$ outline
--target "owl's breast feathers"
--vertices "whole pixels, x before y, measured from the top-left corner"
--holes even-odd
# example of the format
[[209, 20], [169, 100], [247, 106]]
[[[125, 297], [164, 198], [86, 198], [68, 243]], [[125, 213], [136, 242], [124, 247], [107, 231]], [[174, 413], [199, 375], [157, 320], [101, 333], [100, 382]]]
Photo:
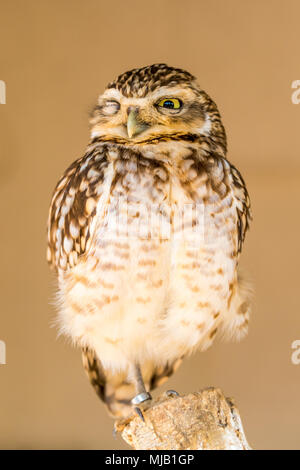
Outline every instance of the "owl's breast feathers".
[[[173, 156], [164, 154], [158, 158], [151, 152], [142, 153], [114, 144], [92, 144], [86, 155], [72, 164], [57, 185], [50, 208], [48, 228], [48, 261], [57, 269], [59, 276], [61, 329], [82, 346], [94, 349], [105, 367], [124, 369], [128, 361], [154, 360], [156, 364], [170, 363], [200, 347], [204, 349], [211, 345], [219, 326], [235, 331], [236, 336], [242, 336], [247, 329], [249, 310], [248, 292], [238, 285], [237, 270], [238, 257], [250, 219], [250, 205], [246, 186], [239, 172], [223, 157], [202, 154], [190, 144], [177, 148]], [[184, 216], [187, 238], [182, 237], [182, 207], [200, 206], [200, 218], [189, 208]], [[149, 211], [156, 216], [149, 235]], [[126, 210], [120, 203], [126, 201]]]
[[[93, 222], [97, 212], [97, 206], [101, 197], [108, 201], [111, 192], [119, 180], [124, 181], [130, 172], [130, 168], [141, 177], [150, 172], [153, 177], [151, 183], [157, 185], [159, 190], [160, 183], [170, 182], [170, 167], [161, 160], [145, 158], [140, 154], [128, 149], [124, 152], [115, 145], [93, 145], [85, 155], [71, 164], [58, 182], [53, 195], [50, 207], [48, 221], [48, 241], [47, 260], [53, 268], [65, 270], [73, 267], [78, 263], [78, 258], [88, 251], [91, 242]], [[211, 194], [215, 193], [220, 196], [220, 200], [230, 192], [234, 198], [237, 218], [238, 252], [240, 252], [251, 217], [250, 202], [248, 192], [244, 181], [238, 170], [224, 158], [210, 156], [206, 159], [201, 159], [195, 150], [191, 149], [189, 154], [184, 156], [177, 169], [177, 176], [185, 194], [189, 195], [194, 202], [200, 202], [199, 193], [203, 192], [202, 203], [206, 204], [208, 197], [208, 191], [202, 189], [211, 187]], [[149, 202], [153, 202], [151, 194], [155, 192], [155, 186], [148, 191]], [[128, 196], [131, 191], [127, 183]]]

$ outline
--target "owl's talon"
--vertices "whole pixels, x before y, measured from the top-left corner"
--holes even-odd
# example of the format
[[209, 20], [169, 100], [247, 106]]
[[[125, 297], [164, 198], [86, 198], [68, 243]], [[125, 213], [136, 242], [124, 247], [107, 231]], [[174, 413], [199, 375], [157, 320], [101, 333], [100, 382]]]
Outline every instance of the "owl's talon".
[[144, 416], [140, 408], [136, 407], [134, 409], [137, 414], [141, 419], [144, 423], [145, 421]]
[[178, 392], [174, 390], [170, 389], [172, 390], [168, 390], [167, 389], [166, 394], [168, 397], [174, 396], [178, 396], [176, 397], [180, 396]]

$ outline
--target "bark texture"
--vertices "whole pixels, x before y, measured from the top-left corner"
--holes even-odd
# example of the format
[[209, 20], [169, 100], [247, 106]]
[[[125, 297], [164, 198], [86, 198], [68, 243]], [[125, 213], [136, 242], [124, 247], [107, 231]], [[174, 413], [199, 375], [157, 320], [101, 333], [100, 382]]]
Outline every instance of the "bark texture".
[[132, 447], [137, 450], [247, 450], [251, 449], [246, 439], [238, 410], [235, 406], [232, 399], [226, 398], [219, 388], [208, 388], [201, 391], [182, 396], [168, 396], [164, 394], [154, 401], [143, 413], [145, 421], [133, 414], [126, 419], [116, 422], [115, 427], [116, 431], [120, 432], [124, 440]]

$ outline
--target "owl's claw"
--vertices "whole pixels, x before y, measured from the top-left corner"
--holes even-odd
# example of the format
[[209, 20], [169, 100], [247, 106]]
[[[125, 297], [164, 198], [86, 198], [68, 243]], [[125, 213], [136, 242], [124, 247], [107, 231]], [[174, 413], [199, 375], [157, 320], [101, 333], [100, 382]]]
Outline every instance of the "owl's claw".
[[180, 396], [178, 392], [174, 390], [170, 389], [172, 390], [168, 390], [167, 389], [166, 394], [168, 397], [175, 396]]
[[141, 419], [144, 423], [145, 421], [144, 416], [140, 408], [136, 407], [134, 409], [137, 414]]
[[137, 414], [142, 420], [144, 423], [145, 421], [142, 409], [146, 409], [149, 405], [149, 404], [152, 399], [152, 397], [150, 393], [146, 392], [142, 392], [135, 396], [131, 401], [132, 404], [138, 406], [134, 406], [134, 410]]

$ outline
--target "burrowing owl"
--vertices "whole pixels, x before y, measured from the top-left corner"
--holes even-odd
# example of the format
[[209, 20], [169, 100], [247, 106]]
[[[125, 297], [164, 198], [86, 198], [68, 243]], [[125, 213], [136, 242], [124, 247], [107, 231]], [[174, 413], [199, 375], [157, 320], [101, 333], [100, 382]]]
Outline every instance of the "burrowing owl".
[[91, 138], [84, 156], [72, 163], [56, 186], [50, 209], [48, 227], [48, 259], [57, 271], [59, 290], [59, 328], [82, 348], [84, 366], [96, 391], [114, 416], [119, 417], [130, 413], [132, 404], [137, 406], [151, 398], [150, 391], [168, 378], [186, 356], [196, 350], [204, 350], [211, 345], [219, 330], [241, 338], [247, 331], [250, 305], [248, 291], [238, 275], [238, 261], [250, 217], [250, 203], [245, 183], [239, 172], [226, 158], [226, 136], [216, 104], [200, 87], [191, 73], [162, 64], [157, 64], [126, 72], [110, 83], [98, 100], [91, 117]]

